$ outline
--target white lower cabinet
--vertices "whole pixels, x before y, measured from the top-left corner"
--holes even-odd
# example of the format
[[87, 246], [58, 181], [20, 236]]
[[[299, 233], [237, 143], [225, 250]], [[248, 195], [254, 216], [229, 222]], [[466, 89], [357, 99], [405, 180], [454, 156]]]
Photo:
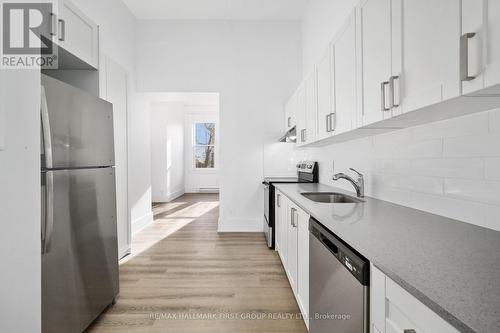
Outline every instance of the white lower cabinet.
[[373, 265], [371, 265], [370, 316], [370, 327], [372, 333], [388, 333], [421, 332], [458, 333], [459, 331], [454, 328], [435, 313], [401, 287]]
[[288, 233], [287, 246], [287, 262], [286, 269], [290, 284], [296, 296], [297, 295], [298, 289], [298, 244], [297, 221], [297, 216], [298, 214], [295, 205], [290, 202], [289, 203], [287, 226]]
[[276, 191], [276, 236], [278, 245], [277, 250], [281, 259], [292, 289], [304, 319], [306, 325], [308, 328], [309, 302], [309, 232], [308, 228], [309, 222], [309, 215], [287, 198], [281, 192]]
[[300, 209], [297, 209], [296, 225], [298, 224], [297, 228], [298, 246], [298, 278], [297, 299], [306, 324], [308, 327], [309, 305], [309, 232], [308, 228], [309, 222], [309, 215]]

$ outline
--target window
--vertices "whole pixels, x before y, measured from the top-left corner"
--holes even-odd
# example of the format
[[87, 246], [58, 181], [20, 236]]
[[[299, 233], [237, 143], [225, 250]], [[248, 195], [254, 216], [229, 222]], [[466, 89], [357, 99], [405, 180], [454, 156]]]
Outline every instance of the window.
[[215, 123], [194, 123], [194, 168], [199, 169], [215, 169], [215, 144], [216, 128]]

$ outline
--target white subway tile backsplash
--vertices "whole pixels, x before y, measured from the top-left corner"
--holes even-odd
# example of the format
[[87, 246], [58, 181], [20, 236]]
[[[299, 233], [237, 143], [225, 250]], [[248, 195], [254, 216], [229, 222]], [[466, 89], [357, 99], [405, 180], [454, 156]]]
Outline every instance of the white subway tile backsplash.
[[407, 174], [411, 173], [411, 168], [413, 161], [414, 160], [406, 159], [389, 159], [391, 160], [386, 160], [383, 167], [383, 171], [387, 173], [394, 173]]
[[419, 142], [415, 142], [394, 146], [391, 147], [390, 153], [390, 157], [395, 158], [437, 158], [442, 157], [443, 151], [443, 146], [442, 139], [433, 139]]
[[496, 109], [489, 112], [490, 120], [490, 131], [495, 132], [500, 132], [500, 109]]
[[405, 175], [386, 175], [383, 186], [402, 189], [412, 192], [420, 192], [432, 194], [437, 195], [443, 195], [443, 179], [439, 178], [421, 176]]
[[499, 231], [500, 231], [500, 206], [493, 206], [489, 205], [491, 206], [486, 206], [486, 216], [484, 224], [481, 224], [481, 226]]
[[500, 158], [491, 158], [485, 160], [486, 175], [486, 179], [495, 180], [499, 180], [500, 182]]
[[482, 135], [477, 135], [453, 138], [444, 138], [444, 157], [493, 157], [500, 156], [500, 134], [484, 134]]
[[314, 149], [305, 149], [304, 157], [320, 161], [320, 182], [353, 191], [352, 185], [346, 182], [335, 182], [331, 180], [333, 160], [335, 163], [335, 172], [348, 172], [349, 166], [358, 169], [365, 174], [366, 195], [493, 229], [500, 230], [500, 109], [406, 129], [400, 130], [372, 137]]
[[437, 122], [415, 127], [411, 129], [412, 134], [415, 141], [429, 140], [432, 139], [456, 137], [477, 134], [481, 134], [488, 131], [489, 121], [489, 116], [488, 111], [467, 116]]
[[408, 172], [417, 175], [433, 176], [446, 178], [477, 179], [483, 179], [485, 174], [484, 167], [484, 159], [455, 159], [419, 159], [411, 161], [411, 166]]
[[500, 182], [488, 180], [488, 181], [483, 180], [479, 181], [475, 180], [447, 179], [445, 181], [444, 192], [446, 196], [452, 197], [467, 201], [472, 201], [495, 205], [500, 205]]
[[454, 219], [478, 225], [483, 225], [485, 220], [485, 205], [479, 203], [460, 200], [447, 197], [430, 195], [418, 193], [412, 193], [412, 206], [417, 209], [448, 217]]

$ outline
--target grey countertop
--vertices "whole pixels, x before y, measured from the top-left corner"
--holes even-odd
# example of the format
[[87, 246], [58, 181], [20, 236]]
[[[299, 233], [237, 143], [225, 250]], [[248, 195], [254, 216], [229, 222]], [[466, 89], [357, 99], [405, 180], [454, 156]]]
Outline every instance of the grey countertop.
[[313, 202], [302, 196], [301, 192], [340, 192], [355, 196], [355, 194], [321, 184], [274, 184], [281, 192], [335, 234], [363, 255], [388, 276], [461, 332], [492, 333], [500, 333], [500, 232], [487, 229], [444, 217], [379, 200], [365, 197], [365, 203], [353, 204], [329, 204]]

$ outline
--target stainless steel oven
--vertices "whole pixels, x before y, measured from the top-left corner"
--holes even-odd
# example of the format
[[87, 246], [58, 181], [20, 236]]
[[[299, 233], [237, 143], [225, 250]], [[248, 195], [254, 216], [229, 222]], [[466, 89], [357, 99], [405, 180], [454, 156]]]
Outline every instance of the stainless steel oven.
[[298, 164], [297, 167], [297, 177], [266, 177], [263, 182], [264, 200], [264, 230], [268, 247], [272, 249], [274, 248], [275, 240], [275, 213], [274, 209], [275, 205], [275, 189], [274, 184], [283, 183], [318, 183], [318, 166], [317, 162], [304, 161]]

